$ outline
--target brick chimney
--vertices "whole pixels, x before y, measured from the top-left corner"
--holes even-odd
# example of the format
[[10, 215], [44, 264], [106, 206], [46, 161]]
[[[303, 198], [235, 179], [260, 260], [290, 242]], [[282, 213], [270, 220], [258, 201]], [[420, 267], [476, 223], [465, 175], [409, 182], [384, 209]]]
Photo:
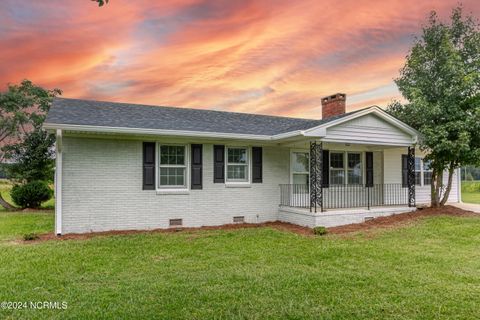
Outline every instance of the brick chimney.
[[346, 94], [342, 93], [336, 93], [336, 94], [322, 98], [322, 119], [324, 119], [343, 114], [346, 112]]

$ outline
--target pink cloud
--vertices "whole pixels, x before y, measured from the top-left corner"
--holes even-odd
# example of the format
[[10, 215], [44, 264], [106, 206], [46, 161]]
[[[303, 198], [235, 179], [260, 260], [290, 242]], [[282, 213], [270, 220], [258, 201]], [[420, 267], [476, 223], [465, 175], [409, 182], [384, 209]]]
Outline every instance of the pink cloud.
[[[66, 97], [73, 97], [165, 105], [320, 118], [320, 97], [339, 91], [348, 93], [349, 110], [375, 104], [385, 106], [391, 99], [400, 97], [393, 84], [413, 38], [417, 34], [429, 11], [436, 8], [444, 18], [448, 16], [457, 1], [363, 1], [345, 0], [336, 2], [312, 0], [290, 1], [214, 1], [184, 0], [155, 2], [146, 0], [136, 1], [116, 0], [101, 8], [89, 1], [64, 2], [60, 0], [44, 2], [7, 0], [0, 3], [0, 85], [26, 78], [45, 86], [62, 88]], [[480, 16], [480, 5], [475, 0], [464, 1], [464, 8]]]

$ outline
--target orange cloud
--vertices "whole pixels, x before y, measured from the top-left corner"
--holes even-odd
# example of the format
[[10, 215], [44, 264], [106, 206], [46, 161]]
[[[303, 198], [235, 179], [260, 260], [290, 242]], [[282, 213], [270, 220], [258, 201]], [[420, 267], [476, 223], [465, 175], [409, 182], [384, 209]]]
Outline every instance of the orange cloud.
[[[157, 2], [146, 0], [116, 0], [101, 8], [89, 1], [24, 1], [4, 0], [0, 5], [0, 84], [28, 79], [45, 86], [63, 88], [65, 97], [72, 97], [236, 111], [320, 118], [320, 97], [339, 91], [347, 93], [348, 108], [352, 110], [373, 104], [384, 106], [400, 96], [393, 82], [403, 64], [414, 34], [418, 34], [422, 23], [430, 10], [434, 9], [446, 18], [457, 1], [359, 1], [349, 0], [329, 1], [307, 0], [224, 1], [182, 0]], [[480, 5], [476, 0], [463, 1], [467, 10], [480, 16]]]

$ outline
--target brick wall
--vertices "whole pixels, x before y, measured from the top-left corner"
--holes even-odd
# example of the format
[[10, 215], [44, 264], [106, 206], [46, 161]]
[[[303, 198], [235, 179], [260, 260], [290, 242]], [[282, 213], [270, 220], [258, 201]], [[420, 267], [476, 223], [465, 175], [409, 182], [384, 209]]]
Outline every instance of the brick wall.
[[248, 188], [226, 188], [224, 184], [213, 184], [213, 144], [203, 144], [203, 190], [190, 190], [189, 194], [159, 194], [154, 190], [142, 190], [142, 141], [64, 137], [63, 142], [63, 233], [115, 230], [168, 228], [170, 219], [182, 218], [184, 227], [193, 227], [232, 223], [234, 216], [245, 216], [246, 223], [277, 220], [279, 199], [279, 183], [289, 183], [289, 149], [277, 147], [263, 147], [263, 184], [253, 184]]

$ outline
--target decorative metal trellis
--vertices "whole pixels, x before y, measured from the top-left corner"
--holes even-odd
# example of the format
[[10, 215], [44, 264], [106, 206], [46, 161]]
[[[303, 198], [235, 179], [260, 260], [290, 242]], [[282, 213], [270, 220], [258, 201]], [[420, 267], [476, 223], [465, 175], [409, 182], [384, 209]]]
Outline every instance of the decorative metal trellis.
[[408, 147], [407, 164], [407, 175], [408, 197], [408, 206], [413, 208], [416, 204], [415, 197], [415, 148], [413, 147]]
[[311, 141], [310, 144], [310, 211], [317, 212], [318, 205], [323, 213], [323, 197], [322, 188], [323, 180], [322, 173], [323, 155], [322, 142]]

